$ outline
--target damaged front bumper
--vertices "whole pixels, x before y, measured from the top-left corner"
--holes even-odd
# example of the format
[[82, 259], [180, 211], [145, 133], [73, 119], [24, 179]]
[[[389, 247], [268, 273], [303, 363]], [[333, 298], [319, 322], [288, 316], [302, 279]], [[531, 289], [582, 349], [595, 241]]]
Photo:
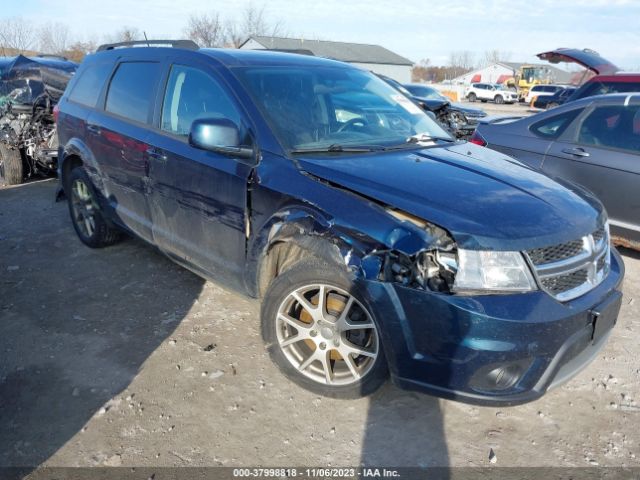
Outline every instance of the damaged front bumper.
[[[393, 381], [401, 387], [470, 403], [488, 405], [516, 405], [537, 399], [549, 389], [571, 378], [591, 361], [605, 344], [619, 309], [624, 266], [618, 254], [612, 249], [611, 269], [606, 279], [590, 292], [569, 302], [561, 303], [542, 291], [517, 294], [466, 296], [432, 292], [402, 286], [396, 283], [363, 280], [379, 323]], [[597, 317], [606, 306], [611, 325], [603, 325]]]

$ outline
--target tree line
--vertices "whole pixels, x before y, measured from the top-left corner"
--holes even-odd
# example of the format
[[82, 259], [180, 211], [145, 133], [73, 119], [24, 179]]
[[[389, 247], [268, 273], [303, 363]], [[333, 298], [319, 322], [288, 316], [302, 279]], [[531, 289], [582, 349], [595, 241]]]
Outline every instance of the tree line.
[[[46, 54], [63, 56], [73, 61], [80, 62], [86, 54], [93, 52], [100, 43], [113, 43], [137, 40], [144, 40], [144, 32], [134, 26], [123, 26], [118, 30], [99, 38], [79, 39], [67, 25], [59, 22], [51, 22], [39, 25], [21, 17], [0, 19], [0, 56], [12, 56], [18, 54]], [[249, 36], [278, 36], [285, 37], [289, 35], [283, 20], [271, 18], [266, 9], [266, 5], [258, 6], [249, 2], [236, 18], [225, 17], [216, 11], [193, 13], [189, 16], [182, 32], [182, 37], [192, 40], [202, 47], [208, 48], [219, 47], [238, 48]], [[487, 50], [480, 56], [468, 50], [450, 52], [445, 65], [440, 66], [432, 65], [428, 58], [422, 60], [414, 66], [412, 73], [413, 81], [440, 82], [454, 78], [482, 66], [501, 61], [509, 61], [512, 52], [497, 50]]]
[[437, 83], [455, 78], [476, 69], [499, 62], [506, 62], [510, 61], [512, 54], [508, 51], [494, 49], [485, 51], [481, 56], [467, 50], [450, 52], [447, 58], [446, 65], [440, 66], [432, 65], [428, 58], [422, 60], [412, 68], [412, 80]]
[[[67, 24], [56, 22], [51, 22], [40, 25], [21, 17], [0, 19], [0, 56], [45, 54], [63, 56], [73, 61], [79, 62], [89, 53], [93, 52], [100, 44], [139, 40], [144, 40], [144, 32], [134, 26], [124, 26], [113, 33], [93, 38], [81, 39], [72, 32]], [[259, 7], [249, 2], [237, 18], [226, 18], [216, 11], [190, 14], [182, 33], [182, 37], [195, 41], [200, 47], [227, 47], [238, 48], [249, 36], [287, 36], [283, 21], [269, 17], [265, 4]]]

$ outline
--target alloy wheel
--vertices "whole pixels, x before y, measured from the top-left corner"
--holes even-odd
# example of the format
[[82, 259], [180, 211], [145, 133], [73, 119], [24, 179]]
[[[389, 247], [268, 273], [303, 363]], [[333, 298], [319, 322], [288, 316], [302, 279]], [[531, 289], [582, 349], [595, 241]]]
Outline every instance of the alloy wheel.
[[359, 381], [369, 373], [374, 365], [379, 353], [379, 338], [377, 329], [371, 316], [367, 310], [354, 296], [342, 289], [326, 284], [314, 284], [298, 288], [289, 294], [280, 305], [277, 314], [276, 324], [278, 344], [288, 361], [302, 374], [318, 383], [331, 386], [336, 385], [348, 385]]
[[85, 237], [89, 238], [95, 233], [95, 216], [97, 208], [92, 195], [86, 183], [81, 180], [75, 179], [72, 185], [71, 198], [74, 221]]

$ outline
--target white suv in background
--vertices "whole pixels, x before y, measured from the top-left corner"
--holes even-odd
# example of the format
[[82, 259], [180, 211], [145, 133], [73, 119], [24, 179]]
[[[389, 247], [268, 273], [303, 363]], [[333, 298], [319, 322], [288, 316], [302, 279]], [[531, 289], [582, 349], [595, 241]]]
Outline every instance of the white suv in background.
[[499, 84], [479, 83], [472, 83], [467, 89], [464, 96], [471, 102], [478, 100], [482, 102], [493, 101], [498, 104], [507, 103], [514, 103], [518, 101], [518, 96], [517, 92], [510, 90]]
[[564, 86], [556, 85], [536, 85], [531, 87], [524, 99], [526, 103], [530, 103], [537, 97], [546, 96], [550, 96], [565, 88]]

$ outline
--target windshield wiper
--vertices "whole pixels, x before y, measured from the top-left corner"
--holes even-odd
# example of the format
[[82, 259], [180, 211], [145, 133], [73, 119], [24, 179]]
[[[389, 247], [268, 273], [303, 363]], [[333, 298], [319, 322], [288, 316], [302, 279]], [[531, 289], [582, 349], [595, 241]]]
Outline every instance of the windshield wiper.
[[327, 147], [316, 148], [300, 149], [295, 149], [290, 152], [293, 154], [318, 153], [363, 153], [368, 152], [379, 151], [384, 150], [384, 147], [378, 146], [353, 146], [353, 147], [336, 144], [333, 144]]
[[426, 142], [436, 140], [444, 141], [449, 143], [453, 143], [457, 140], [450, 138], [446, 137], [434, 136], [427, 134], [423, 133], [421, 134], [417, 134], [407, 138], [406, 143], [415, 143]]

